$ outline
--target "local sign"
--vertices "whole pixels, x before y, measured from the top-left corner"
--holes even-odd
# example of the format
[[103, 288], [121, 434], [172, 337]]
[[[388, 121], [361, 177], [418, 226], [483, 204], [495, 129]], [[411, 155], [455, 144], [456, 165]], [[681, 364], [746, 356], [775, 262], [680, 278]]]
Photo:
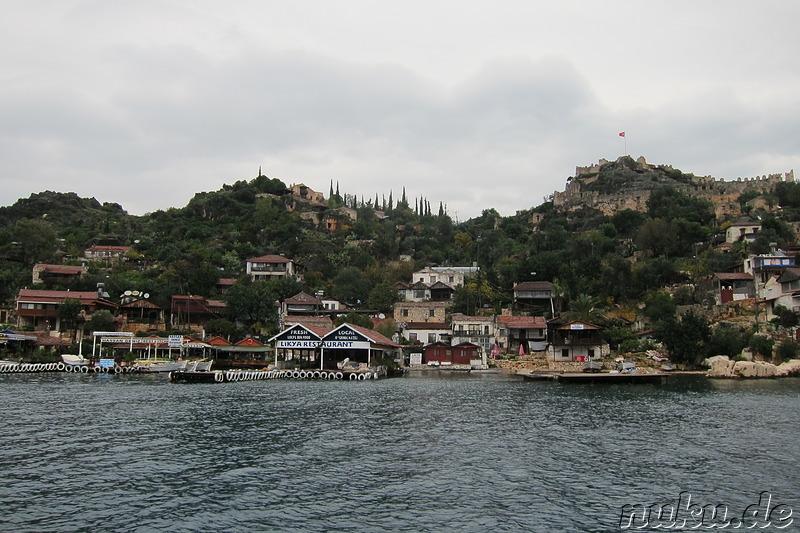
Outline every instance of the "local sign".
[[369, 339], [357, 332], [347, 327], [343, 327], [324, 338], [324, 347], [327, 348], [369, 349], [371, 345]]

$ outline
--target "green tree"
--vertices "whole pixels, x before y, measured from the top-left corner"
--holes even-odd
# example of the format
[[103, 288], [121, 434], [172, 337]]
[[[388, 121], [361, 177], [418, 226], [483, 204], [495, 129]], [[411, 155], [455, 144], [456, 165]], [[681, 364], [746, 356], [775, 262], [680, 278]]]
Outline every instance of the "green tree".
[[334, 322], [334, 326], [337, 327], [342, 324], [346, 323], [370, 329], [373, 329], [374, 325], [368, 315], [360, 313], [351, 310], [347, 315], [339, 316]]
[[373, 329], [391, 340], [397, 332], [397, 328], [396, 324], [392, 318], [388, 318], [384, 320], [376, 327]]
[[684, 364], [691, 366], [697, 366], [708, 354], [708, 344], [711, 334], [709, 325], [705, 317], [690, 311], [685, 314], [679, 319], [671, 318], [661, 323], [654, 331], [655, 337], [663, 343], [669, 351], [673, 362]]
[[569, 302], [569, 309], [562, 313], [562, 318], [569, 321], [574, 320], [578, 320], [592, 323], [596, 323], [602, 320], [604, 315], [599, 307], [598, 301], [594, 298], [586, 294], [581, 293]]
[[234, 322], [223, 318], [219, 319], [212, 319], [205, 324], [205, 330], [208, 335], [223, 337], [230, 341], [232, 339], [236, 339], [240, 336], [241, 332]]
[[647, 220], [642, 226], [636, 236], [636, 243], [639, 249], [648, 250], [654, 256], [670, 255], [675, 249], [679, 241], [675, 229], [670, 223], [663, 219], [659, 218]]
[[87, 323], [87, 325], [90, 331], [112, 331], [114, 327], [114, 316], [109, 310], [96, 310], [90, 317]]
[[373, 287], [369, 294], [368, 301], [368, 306], [383, 313], [388, 313], [392, 311], [394, 304], [400, 300], [398, 292], [396, 288], [387, 282], [382, 282]]
[[645, 300], [645, 305], [643, 313], [651, 322], [656, 323], [669, 320], [674, 318], [676, 307], [669, 294], [659, 291], [650, 294]]
[[737, 328], [731, 327], [727, 325], [719, 325], [713, 332], [709, 340], [709, 346], [708, 351], [709, 355], [725, 355], [732, 358], [740, 354], [742, 350], [747, 344], [749, 339], [747, 334]]
[[333, 297], [350, 305], [361, 305], [367, 302], [370, 292], [370, 285], [368, 281], [361, 270], [355, 267], [348, 267], [341, 270], [337, 276], [333, 279], [333, 284], [332, 293]]
[[257, 323], [264, 324], [277, 324], [277, 319], [280, 300], [280, 293], [274, 281], [265, 281], [253, 282], [248, 279], [240, 281], [231, 286], [223, 298], [226, 303], [225, 316], [232, 321], [241, 321], [249, 326]]
[[753, 335], [749, 342], [749, 348], [753, 353], [761, 356], [766, 359], [771, 359], [774, 344], [774, 340], [772, 338], [765, 335]]
[[47, 222], [43, 220], [39, 220], [21, 219], [16, 222], [12, 231], [12, 238], [14, 242], [17, 242], [23, 264], [27, 266], [32, 266], [35, 262], [49, 260], [53, 257], [58, 245], [57, 236], [52, 226]]
[[794, 359], [797, 359], [800, 352], [800, 344], [790, 339], [786, 339], [779, 344], [776, 350], [776, 356], [779, 361], [784, 362]]
[[[66, 298], [59, 304], [58, 308], [59, 316], [66, 327], [68, 329], [74, 330], [75, 329], [79, 314], [81, 310], [81, 304], [79, 300], [74, 298]], [[74, 332], [73, 337], [74, 339]]]

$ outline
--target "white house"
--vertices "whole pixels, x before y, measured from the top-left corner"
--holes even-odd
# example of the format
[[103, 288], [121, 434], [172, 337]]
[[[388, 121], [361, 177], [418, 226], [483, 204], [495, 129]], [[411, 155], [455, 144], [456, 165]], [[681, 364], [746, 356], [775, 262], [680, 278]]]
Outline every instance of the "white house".
[[291, 260], [279, 255], [267, 255], [251, 258], [246, 260], [246, 273], [250, 276], [252, 281], [265, 281], [288, 277], [298, 277], [295, 263]]

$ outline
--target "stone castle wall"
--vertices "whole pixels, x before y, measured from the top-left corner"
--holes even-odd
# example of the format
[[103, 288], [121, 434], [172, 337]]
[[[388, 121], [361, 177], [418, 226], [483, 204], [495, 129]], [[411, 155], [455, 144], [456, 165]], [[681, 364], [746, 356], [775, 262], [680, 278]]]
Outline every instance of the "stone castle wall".
[[[629, 209], [642, 212], [647, 211], [647, 202], [655, 185], [650, 183], [648, 187], [635, 185], [624, 191], [608, 194], [597, 191], [584, 191], [583, 187], [596, 181], [602, 166], [609, 162], [601, 158], [597, 164], [576, 168], [576, 176], [568, 181], [563, 192], [556, 191], [553, 195], [554, 206], [569, 209], [577, 209], [588, 206], [596, 209], [609, 216], [621, 210]], [[793, 169], [783, 174], [779, 173], [728, 181], [707, 176], [691, 176], [688, 183], [675, 182], [673, 186], [685, 194], [695, 197], [705, 198], [714, 204], [717, 217], [729, 215], [735, 216], [740, 213], [739, 197], [744, 193], [755, 190], [762, 192], [771, 191], [779, 182], [794, 182]], [[637, 160], [638, 167], [648, 170], [654, 168], [645, 161], [643, 156]], [[662, 166], [668, 170], [672, 167]]]

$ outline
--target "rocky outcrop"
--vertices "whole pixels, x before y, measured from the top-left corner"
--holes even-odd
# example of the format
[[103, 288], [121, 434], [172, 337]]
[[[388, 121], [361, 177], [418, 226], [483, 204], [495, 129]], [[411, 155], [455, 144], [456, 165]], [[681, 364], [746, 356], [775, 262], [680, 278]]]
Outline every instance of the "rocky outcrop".
[[707, 375], [711, 378], [769, 378], [791, 376], [800, 376], [800, 360], [792, 360], [777, 366], [771, 363], [760, 361], [732, 361], [726, 356], [715, 356], [704, 361], [710, 368]]
[[776, 367], [776, 375], [781, 377], [790, 376], [800, 376], [800, 360], [796, 359], [791, 360], [781, 364]]

